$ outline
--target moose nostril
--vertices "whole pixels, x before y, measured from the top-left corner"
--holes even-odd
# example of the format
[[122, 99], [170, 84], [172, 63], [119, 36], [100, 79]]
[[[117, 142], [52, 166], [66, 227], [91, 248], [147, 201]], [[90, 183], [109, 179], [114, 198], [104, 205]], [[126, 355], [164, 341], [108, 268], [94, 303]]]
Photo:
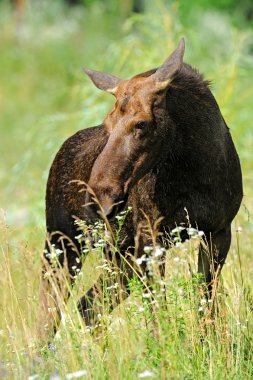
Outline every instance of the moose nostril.
[[124, 207], [125, 203], [125, 201], [121, 193], [117, 193], [119, 194], [114, 194], [112, 195], [109, 203], [108, 204], [104, 204], [103, 211], [104, 211], [104, 215], [109, 219], [110, 219], [116, 216], [117, 213]]
[[125, 203], [123, 199], [123, 195], [121, 191], [114, 192], [116, 190], [109, 188], [99, 188], [93, 189], [94, 193], [87, 191], [85, 197], [85, 206], [88, 216], [93, 219], [99, 217], [97, 216], [104, 217], [110, 219], [115, 216]]
[[104, 216], [108, 218], [109, 220], [114, 214], [114, 207], [112, 206], [108, 207], [104, 207], [102, 212], [102, 210], [100, 210], [99, 209], [98, 214], [103, 217]]
[[98, 212], [99, 215], [107, 217], [109, 219], [113, 217], [117, 211], [117, 208], [119, 196], [115, 194], [115, 195], [108, 196], [104, 196], [102, 200], [101, 198], [100, 208], [101, 207], [99, 211]]
[[100, 205], [100, 209], [97, 209], [97, 213], [102, 217], [106, 217], [108, 219], [112, 219], [117, 214], [120, 209], [120, 208], [124, 202], [120, 196], [118, 195], [114, 195], [109, 197], [104, 197], [101, 201]]

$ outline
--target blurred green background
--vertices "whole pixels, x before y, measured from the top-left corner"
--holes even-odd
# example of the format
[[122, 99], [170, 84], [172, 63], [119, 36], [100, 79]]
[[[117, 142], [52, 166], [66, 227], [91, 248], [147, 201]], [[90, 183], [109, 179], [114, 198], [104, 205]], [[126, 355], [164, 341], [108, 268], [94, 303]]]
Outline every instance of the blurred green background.
[[46, 1], [8, 1], [0, 0], [0, 150], [1, 154], [0, 177], [0, 200], [1, 213], [8, 225], [12, 225], [23, 234], [23, 227], [44, 226], [44, 197], [48, 171], [53, 158], [63, 141], [77, 130], [95, 125], [102, 121], [113, 102], [113, 97], [98, 91], [82, 73], [83, 66], [112, 73], [124, 78], [161, 64], [176, 45], [182, 35], [186, 40], [186, 61], [200, 70], [212, 83], [212, 89], [229, 126], [241, 159], [244, 174], [246, 205], [249, 209], [253, 174], [253, 136], [252, 127], [253, 105], [253, 2], [248, 0], [238, 2], [234, 0], [164, 1], [133, 0], [119, 1], [114, 0]]

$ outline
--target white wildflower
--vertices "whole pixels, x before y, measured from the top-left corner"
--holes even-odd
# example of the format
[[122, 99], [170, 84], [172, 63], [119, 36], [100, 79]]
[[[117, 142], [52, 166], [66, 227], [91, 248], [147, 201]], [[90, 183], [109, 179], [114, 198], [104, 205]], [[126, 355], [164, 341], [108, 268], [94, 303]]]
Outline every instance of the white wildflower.
[[154, 375], [154, 373], [148, 370], [146, 370], [142, 372], [137, 376], [142, 379], [149, 378], [153, 377]]
[[163, 249], [160, 247], [159, 246], [155, 247], [155, 249], [154, 256], [157, 257], [158, 257], [163, 255]]
[[151, 294], [149, 293], [143, 293], [142, 296], [144, 298], [150, 298], [151, 296]]
[[117, 289], [119, 285], [118, 283], [113, 284], [115, 285], [109, 286], [105, 289], [109, 290], [113, 289]]
[[100, 242], [94, 243], [94, 247], [97, 248], [101, 248], [102, 246], [102, 248], [106, 245], [104, 241]]
[[30, 376], [29, 375], [28, 380], [34, 380], [39, 378], [39, 375], [37, 374], [35, 374]]
[[155, 260], [151, 257], [148, 257], [146, 260], [147, 264], [151, 266], [151, 265], [155, 264]]
[[139, 265], [141, 265], [146, 259], [146, 255], [145, 254], [143, 255], [139, 258], [136, 259], [136, 263]]
[[86, 376], [87, 375], [87, 371], [85, 370], [80, 370], [72, 373], [66, 374], [66, 379], [71, 380], [69, 379], [74, 379], [79, 378], [83, 376]]
[[192, 227], [188, 228], [187, 227], [187, 231], [188, 235], [192, 236], [198, 234], [198, 233], [197, 229], [196, 229]]
[[145, 246], [144, 248], [144, 252], [149, 253], [153, 250], [153, 247], [151, 246]]
[[63, 251], [59, 249], [53, 249], [52, 252], [46, 254], [46, 255], [49, 259], [53, 261], [58, 258]]
[[184, 227], [179, 226], [175, 228], [171, 231], [172, 236], [174, 234], [175, 234], [179, 233], [185, 229]]

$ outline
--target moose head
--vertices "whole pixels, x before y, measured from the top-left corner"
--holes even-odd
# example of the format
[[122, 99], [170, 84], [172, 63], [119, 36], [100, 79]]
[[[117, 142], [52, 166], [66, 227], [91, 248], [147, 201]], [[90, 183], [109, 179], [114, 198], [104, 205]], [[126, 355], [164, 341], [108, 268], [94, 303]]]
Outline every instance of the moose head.
[[[112, 75], [87, 69], [85, 71], [97, 88], [115, 95], [116, 101], [114, 106], [104, 120], [104, 127], [108, 134], [108, 140], [103, 150], [94, 163], [88, 185], [88, 189], [85, 201], [90, 202], [91, 197], [90, 188], [94, 192], [105, 216], [110, 217], [115, 212], [115, 206], [126, 201], [128, 193], [137, 181], [141, 178], [161, 159], [167, 145], [172, 143], [175, 127], [166, 110], [166, 94], [170, 84], [182, 67], [185, 44], [182, 38], [178, 47], [165, 61], [159, 68], [136, 76], [128, 80], [122, 80]], [[96, 212], [100, 212], [98, 207], [94, 205]]]

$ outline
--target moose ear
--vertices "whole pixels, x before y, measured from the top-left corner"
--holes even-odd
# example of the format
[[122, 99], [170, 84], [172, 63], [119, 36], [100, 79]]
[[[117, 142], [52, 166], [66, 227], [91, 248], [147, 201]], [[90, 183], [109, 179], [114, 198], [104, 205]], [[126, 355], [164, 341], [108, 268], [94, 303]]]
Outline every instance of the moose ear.
[[122, 80], [112, 75], [85, 68], [84, 67], [84, 72], [88, 75], [97, 88], [98, 88], [105, 91], [115, 95], [117, 88], [118, 85], [121, 81]]
[[180, 41], [178, 48], [170, 55], [160, 67], [152, 76], [156, 83], [156, 88], [159, 90], [165, 89], [168, 85], [173, 79], [175, 75], [179, 72], [182, 67], [183, 63], [183, 59], [185, 48], [185, 43], [183, 37]]

